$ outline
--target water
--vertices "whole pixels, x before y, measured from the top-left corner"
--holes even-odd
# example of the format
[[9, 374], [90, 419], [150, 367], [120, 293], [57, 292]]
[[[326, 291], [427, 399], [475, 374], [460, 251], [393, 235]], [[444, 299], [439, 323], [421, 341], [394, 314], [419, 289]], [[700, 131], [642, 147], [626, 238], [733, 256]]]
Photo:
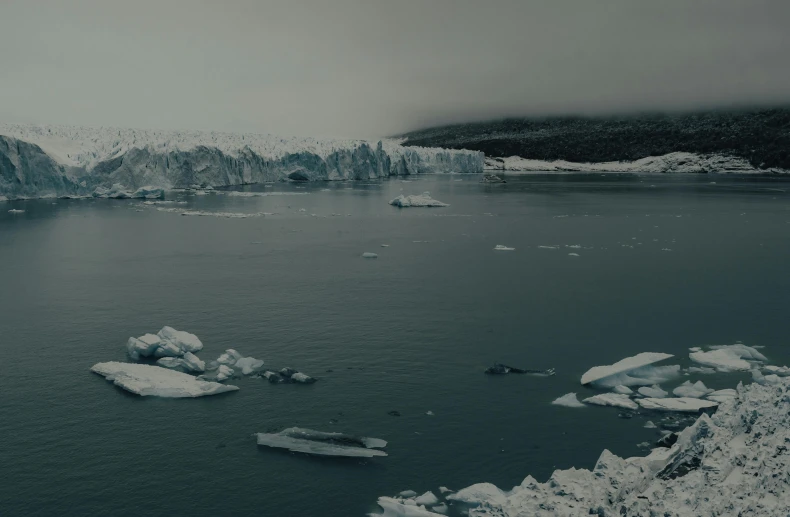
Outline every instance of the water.
[[[612, 408], [569, 409], [548, 404], [564, 392], [595, 393], [577, 384], [584, 370], [644, 351], [675, 352], [686, 367], [688, 346], [742, 342], [759, 346], [777, 364], [790, 364], [787, 336], [790, 240], [790, 180], [775, 178], [682, 176], [530, 175], [510, 178], [506, 186], [478, 185], [478, 177], [441, 176], [368, 183], [256, 186], [258, 191], [287, 191], [306, 195], [243, 198], [226, 196], [186, 197], [189, 209], [277, 213], [263, 218], [233, 219], [179, 216], [131, 201], [29, 201], [2, 204], [0, 215], [0, 439], [0, 515], [204, 516], [249, 514], [347, 516], [374, 510], [377, 496], [489, 481], [507, 489], [531, 474], [543, 480], [556, 468], [591, 467], [604, 447], [625, 456], [644, 453], [635, 444], [656, 439], [657, 431], [642, 428], [647, 418], [620, 419]], [[228, 346], [263, 360], [271, 367], [292, 366], [321, 379], [314, 386], [272, 385], [260, 379], [238, 379], [239, 392], [196, 400], [143, 399], [123, 392], [88, 370], [96, 361], [123, 360], [126, 338], [157, 330], [165, 324], [198, 334], [206, 346], [199, 356], [213, 360]], [[390, 456], [365, 462], [313, 458], [257, 447], [251, 434], [294, 425], [385, 438]], [[401, 192], [430, 194], [452, 205], [444, 209], [395, 209], [386, 202]], [[498, 361], [526, 368], [557, 368], [556, 377], [485, 376], [482, 369]], [[746, 375], [698, 376], [715, 388], [732, 387]], [[497, 243], [516, 248], [514, 252], [493, 252]], [[378, 259], [360, 258], [365, 250], [380, 254]]]

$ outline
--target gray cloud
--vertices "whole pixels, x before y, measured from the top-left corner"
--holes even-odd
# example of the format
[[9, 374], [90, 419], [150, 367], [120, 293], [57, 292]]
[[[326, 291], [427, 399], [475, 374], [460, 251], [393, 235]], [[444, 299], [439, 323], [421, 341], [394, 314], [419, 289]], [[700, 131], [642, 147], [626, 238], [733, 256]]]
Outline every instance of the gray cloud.
[[315, 0], [140, 0], [130, 1], [90, 0], [2, 0], [0, 10], [0, 116], [4, 121], [175, 129], [207, 129], [326, 136], [373, 136], [389, 134], [431, 124], [520, 114], [601, 113], [651, 109], [681, 109], [750, 103], [789, 102], [790, 2], [762, 0]]

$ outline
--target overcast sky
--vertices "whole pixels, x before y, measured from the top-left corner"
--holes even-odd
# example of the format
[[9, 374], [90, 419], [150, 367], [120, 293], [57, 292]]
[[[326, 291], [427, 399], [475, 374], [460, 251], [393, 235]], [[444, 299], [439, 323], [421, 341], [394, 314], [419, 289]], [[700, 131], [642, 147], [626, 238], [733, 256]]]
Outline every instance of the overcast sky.
[[292, 135], [375, 137], [440, 123], [513, 115], [616, 112], [651, 109], [680, 109], [749, 103], [774, 103], [790, 101], [790, 0], [237, 0], [0, 0], [0, 121], [148, 128], [270, 132]]

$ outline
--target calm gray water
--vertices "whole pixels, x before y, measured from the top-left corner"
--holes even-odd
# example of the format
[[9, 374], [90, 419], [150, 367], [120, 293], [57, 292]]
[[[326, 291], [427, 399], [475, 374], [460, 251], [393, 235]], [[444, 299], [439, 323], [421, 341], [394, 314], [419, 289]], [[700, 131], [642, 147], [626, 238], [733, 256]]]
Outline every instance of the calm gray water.
[[[790, 180], [712, 176], [531, 175], [511, 178], [507, 186], [483, 186], [476, 177], [440, 176], [367, 183], [256, 186], [256, 190], [297, 192], [306, 195], [244, 198], [224, 196], [187, 197], [187, 208], [239, 212], [276, 212], [264, 218], [185, 217], [124, 200], [0, 202], [0, 473], [0, 515], [204, 516], [229, 515], [359, 516], [374, 509], [376, 497], [410, 489], [458, 488], [486, 480], [510, 488], [529, 474], [545, 480], [555, 468], [591, 467], [604, 447], [624, 456], [644, 454], [635, 444], [658, 437], [655, 430], [644, 429], [645, 416], [621, 420], [614, 408], [571, 409], [549, 405], [554, 398], [570, 391], [594, 394], [577, 383], [584, 370], [644, 351], [675, 352], [686, 367], [689, 346], [743, 342], [767, 347], [762, 351], [778, 364], [790, 363], [787, 341], [790, 283]], [[165, 324], [196, 333], [205, 344], [201, 357], [209, 361], [231, 346], [274, 367], [291, 366], [320, 378], [314, 386], [271, 385], [260, 379], [238, 379], [239, 392], [193, 400], [141, 398], [123, 392], [88, 370], [96, 361], [123, 360], [126, 338], [156, 331]], [[319, 459], [256, 447], [252, 434], [289, 426], [341, 431], [389, 440], [389, 457], [368, 461]], [[441, 209], [396, 209], [386, 202], [401, 192], [425, 192], [452, 205]], [[497, 361], [528, 368], [557, 368], [556, 377], [485, 376], [482, 369]], [[743, 375], [700, 376], [710, 387], [734, 387]], [[515, 252], [493, 252], [497, 243], [517, 248]], [[360, 258], [365, 250], [380, 254], [376, 261]]]

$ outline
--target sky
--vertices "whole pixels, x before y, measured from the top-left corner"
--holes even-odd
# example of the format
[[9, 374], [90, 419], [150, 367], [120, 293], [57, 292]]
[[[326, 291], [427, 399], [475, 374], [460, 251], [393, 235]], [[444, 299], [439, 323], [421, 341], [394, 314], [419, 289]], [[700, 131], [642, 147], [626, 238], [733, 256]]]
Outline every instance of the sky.
[[379, 137], [439, 124], [515, 116], [566, 114], [605, 114], [638, 111], [683, 110], [790, 102], [790, 1], [782, 0], [101, 0], [0, 0], [0, 122], [253, 132], [308, 136]]

